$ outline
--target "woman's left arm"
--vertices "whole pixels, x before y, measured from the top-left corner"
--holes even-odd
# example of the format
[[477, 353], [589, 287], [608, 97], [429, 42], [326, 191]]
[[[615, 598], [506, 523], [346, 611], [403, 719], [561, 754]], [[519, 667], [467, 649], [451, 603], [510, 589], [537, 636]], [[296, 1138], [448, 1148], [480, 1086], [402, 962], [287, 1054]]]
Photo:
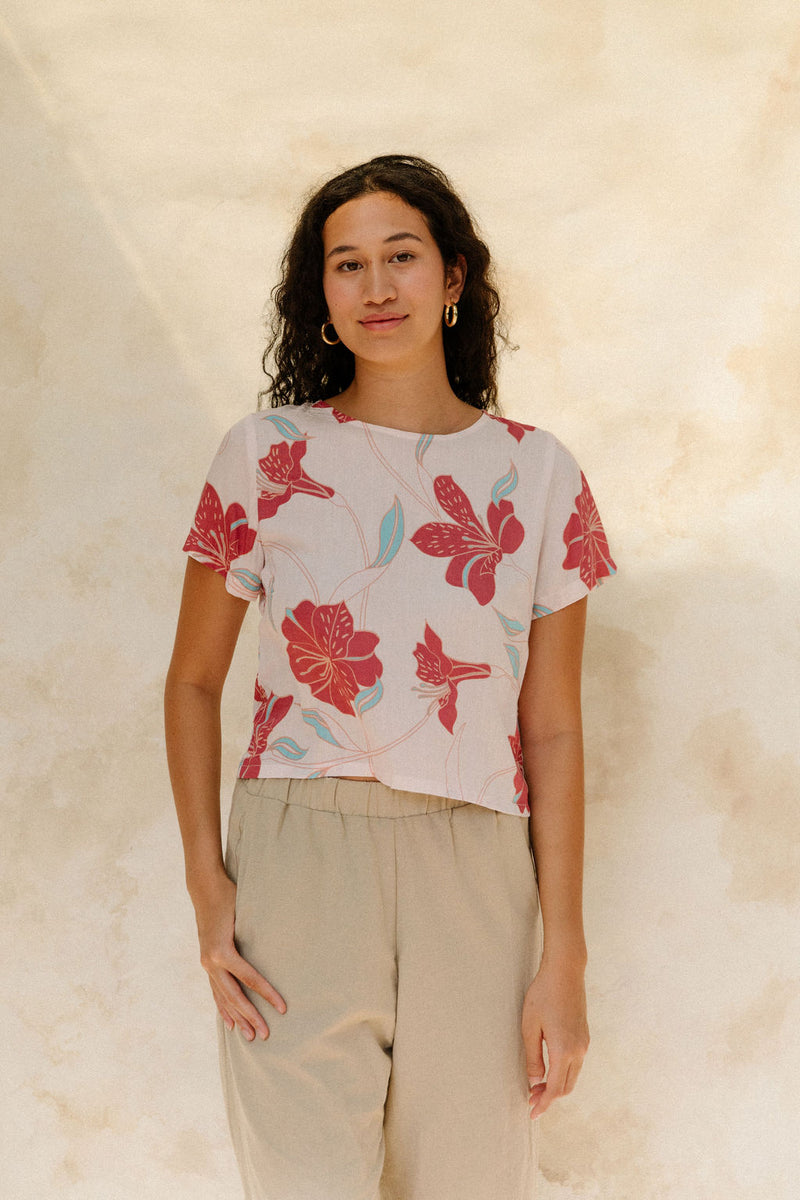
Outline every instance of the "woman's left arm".
[[[531, 810], [529, 828], [537, 874], [544, 935], [543, 954], [539, 971], [527, 991], [523, 1007], [522, 1028], [530, 1087], [531, 1117], [539, 1117], [555, 1099], [572, 1091], [589, 1044], [584, 978], [587, 957], [582, 910], [584, 827], [583, 747], [581, 713], [581, 667], [587, 603], [586, 597], [555, 612], [535, 619], [531, 625], [528, 662], [519, 697], [519, 721], [524, 770], [529, 789]], [[548, 1070], [545, 1084], [542, 1042], [547, 1046]]]

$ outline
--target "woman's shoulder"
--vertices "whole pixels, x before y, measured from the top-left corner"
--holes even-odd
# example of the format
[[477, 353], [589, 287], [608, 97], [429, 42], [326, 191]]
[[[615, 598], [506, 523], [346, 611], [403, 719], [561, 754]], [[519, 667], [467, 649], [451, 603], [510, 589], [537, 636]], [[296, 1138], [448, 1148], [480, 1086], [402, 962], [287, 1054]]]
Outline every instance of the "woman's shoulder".
[[563, 452], [569, 452], [552, 432], [538, 425], [487, 411], [485, 415], [492, 423], [490, 428], [494, 438], [500, 447], [507, 447], [516, 460], [542, 464], [551, 464]]
[[493, 421], [498, 423], [503, 426], [517, 443], [521, 443], [527, 433], [547, 433], [534, 425], [526, 423], [491, 412], [486, 411], [486, 415]]
[[231, 427], [230, 433], [237, 432], [245, 435], [256, 433], [260, 442], [265, 439], [270, 440], [281, 437], [295, 439], [302, 436], [300, 427], [318, 405], [307, 402], [299, 404], [289, 402], [275, 406], [263, 406], [243, 415]]
[[541, 451], [546, 449], [550, 456], [559, 459], [572, 459], [573, 456], [568, 446], [552, 431], [541, 426], [493, 413], [487, 412], [487, 416], [501, 427], [505, 427], [509, 435], [521, 446], [526, 445], [537, 448]]

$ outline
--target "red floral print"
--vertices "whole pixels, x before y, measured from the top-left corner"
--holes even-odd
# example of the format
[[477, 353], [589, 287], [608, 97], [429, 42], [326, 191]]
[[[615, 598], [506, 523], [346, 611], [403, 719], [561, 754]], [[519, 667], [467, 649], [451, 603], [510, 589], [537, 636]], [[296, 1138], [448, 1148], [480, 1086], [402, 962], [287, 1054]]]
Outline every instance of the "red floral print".
[[563, 539], [568, 549], [562, 564], [564, 569], [580, 567], [580, 578], [589, 589], [593, 588], [600, 577], [608, 576], [616, 573], [616, 566], [611, 557], [607, 539], [600, 520], [599, 514], [585, 477], [581, 471], [582, 489], [575, 501], [577, 511], [572, 513], [564, 530]]
[[513, 783], [515, 795], [514, 800], [521, 814], [528, 814], [530, 810], [528, 788], [524, 773], [522, 757], [521, 740], [519, 726], [517, 725], [514, 735], [509, 735], [508, 739], [516, 765], [516, 772]]
[[495, 414], [488, 414], [495, 420], [502, 422], [507, 428], [509, 433], [515, 438], [517, 442], [521, 442], [526, 431], [535, 432], [536, 427], [518, 422], [512, 420]]
[[331, 410], [332, 414], [339, 423], [345, 423], [356, 419], [351, 416], [347, 415], [334, 408], [327, 400], [320, 400], [311, 405], [312, 407], [319, 408], [323, 407]]
[[519, 736], [519, 723], [516, 730], [509, 734], [509, 743], [513, 757], [517, 765], [517, 773], [513, 778], [513, 800], [524, 817], [530, 810], [530, 801], [528, 795], [528, 784], [522, 764], [522, 740]]
[[283, 718], [288, 714], [293, 702], [293, 696], [276, 697], [272, 692], [268, 695], [256, 678], [255, 691], [255, 699], [258, 703], [253, 722], [253, 732], [248, 749], [240, 766], [239, 776], [243, 778], [258, 778], [261, 765], [261, 755], [265, 752], [270, 734]]
[[490, 503], [487, 509], [488, 532], [479, 521], [467, 496], [450, 476], [437, 476], [434, 482], [434, 491], [439, 504], [455, 523], [434, 522], [423, 525], [410, 539], [423, 552], [431, 556], [452, 558], [444, 578], [453, 586], [467, 588], [481, 605], [489, 604], [495, 593], [495, 569], [504, 554], [513, 554], [524, 540], [524, 528], [515, 515], [512, 502], [506, 499]]
[[476, 664], [454, 660], [444, 654], [441, 639], [426, 622], [425, 628], [424, 643], [417, 643], [413, 653], [418, 663], [416, 673], [423, 682], [432, 685], [433, 692], [438, 694], [439, 708], [437, 717], [451, 735], [457, 714], [456, 705], [458, 684], [468, 679], [486, 678], [491, 674], [491, 667], [487, 663]]
[[259, 460], [258, 482], [259, 486], [258, 511], [259, 520], [272, 517], [280, 506], [288, 501], [294, 493], [302, 493], [329, 499], [335, 494], [333, 489], [310, 478], [303, 469], [300, 461], [307, 451], [306, 440], [296, 440], [289, 443], [282, 441], [272, 446], [267, 456]]
[[383, 670], [383, 665], [374, 653], [379, 637], [376, 633], [355, 630], [352, 616], [345, 603], [315, 606], [311, 601], [306, 600], [288, 610], [281, 629], [288, 642], [287, 651], [294, 677], [309, 687], [313, 695], [348, 715], [355, 715], [353, 701], [360, 691], [375, 684]]
[[230, 564], [233, 560], [249, 552], [255, 543], [256, 531], [248, 526], [246, 513], [242, 505], [233, 502], [224, 513], [218, 493], [211, 484], [205, 483], [196, 514], [193, 527], [183, 546], [184, 551], [199, 551], [213, 569], [223, 575], [227, 575]]

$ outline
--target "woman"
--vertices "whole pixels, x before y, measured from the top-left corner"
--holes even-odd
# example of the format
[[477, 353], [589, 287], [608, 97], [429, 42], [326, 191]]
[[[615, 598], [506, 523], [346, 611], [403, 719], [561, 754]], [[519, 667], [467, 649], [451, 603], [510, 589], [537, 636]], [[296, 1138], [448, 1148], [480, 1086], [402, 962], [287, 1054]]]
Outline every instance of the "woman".
[[[309, 197], [287, 251], [275, 300], [271, 406], [246, 415], [227, 432], [212, 463], [185, 549], [189, 553], [176, 639], [165, 691], [167, 752], [202, 954], [219, 1014], [221, 1070], [230, 1125], [247, 1197], [281, 1200], [521, 1200], [534, 1194], [536, 1118], [574, 1086], [588, 1044], [584, 984], [586, 950], [582, 925], [583, 786], [580, 675], [587, 593], [615, 569], [587, 483], [573, 458], [551, 434], [496, 415], [495, 342], [499, 306], [488, 252], [444, 173], [420, 158], [387, 154], [340, 174]], [[220, 697], [248, 601], [258, 598], [261, 616], [252, 736], [235, 783], [224, 862], [220, 826]]]

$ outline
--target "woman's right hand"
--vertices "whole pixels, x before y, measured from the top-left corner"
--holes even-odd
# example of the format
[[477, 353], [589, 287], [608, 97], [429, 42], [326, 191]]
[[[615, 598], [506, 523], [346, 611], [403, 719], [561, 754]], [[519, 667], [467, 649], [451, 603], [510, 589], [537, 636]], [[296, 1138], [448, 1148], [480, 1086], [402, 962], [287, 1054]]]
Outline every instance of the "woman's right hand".
[[265, 1040], [269, 1035], [269, 1029], [263, 1017], [244, 992], [242, 984], [262, 997], [281, 1013], [286, 1011], [285, 1001], [266, 979], [240, 955], [235, 945], [234, 930], [236, 886], [226, 873], [221, 873], [210, 887], [204, 888], [202, 896], [193, 896], [200, 946], [201, 964], [208, 974], [213, 995], [220, 1014], [229, 1032], [237, 1025], [244, 1037], [251, 1042], [257, 1036]]

